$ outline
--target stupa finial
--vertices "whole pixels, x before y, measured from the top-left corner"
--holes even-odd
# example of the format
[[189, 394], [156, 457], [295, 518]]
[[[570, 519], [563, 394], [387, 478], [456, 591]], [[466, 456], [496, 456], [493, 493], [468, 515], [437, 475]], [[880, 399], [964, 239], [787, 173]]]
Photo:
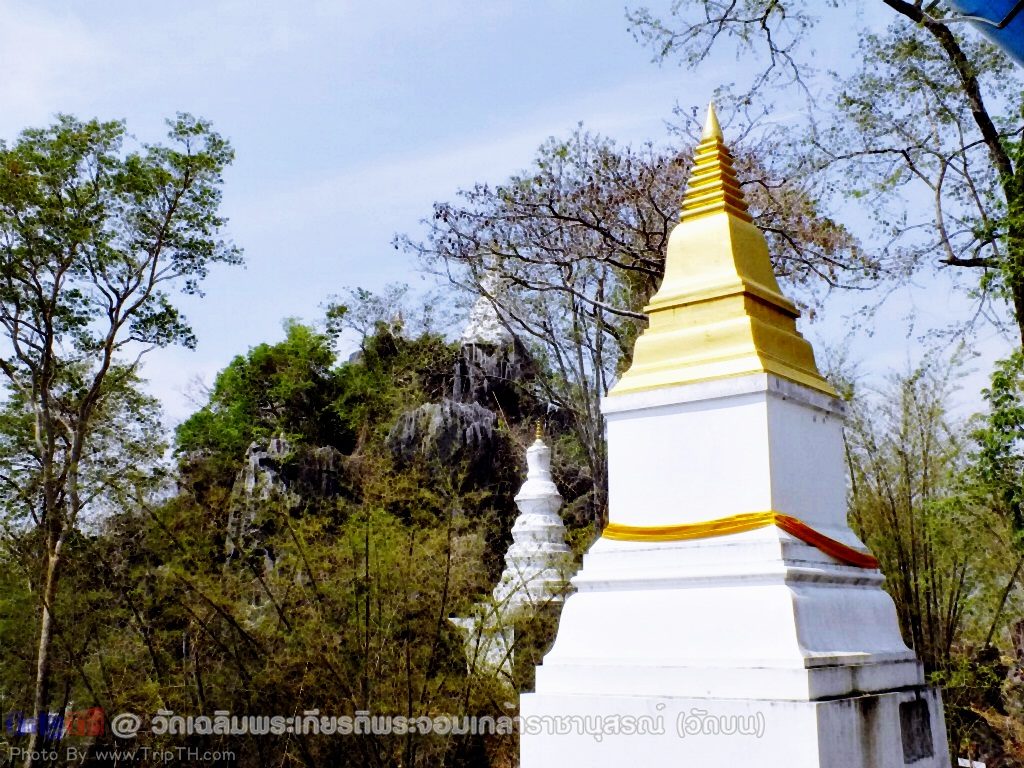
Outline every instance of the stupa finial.
[[535, 425], [535, 439], [538, 441], [542, 440], [544, 432], [543, 431], [543, 424], [542, 420], [538, 419]]
[[609, 394], [686, 384], [705, 380], [769, 372], [835, 397], [835, 392], [817, 370], [812, 348], [796, 329], [797, 307], [781, 293], [771, 262], [767, 241], [750, 216], [713, 104], [709, 106], [702, 139], [695, 149], [693, 165], [681, 208], [681, 220], [669, 238], [663, 281], [645, 310], [651, 322], [636, 342], [631, 366]]
[[724, 138], [719, 122], [713, 100], [709, 104], [701, 141], [716, 138], [720, 140]]

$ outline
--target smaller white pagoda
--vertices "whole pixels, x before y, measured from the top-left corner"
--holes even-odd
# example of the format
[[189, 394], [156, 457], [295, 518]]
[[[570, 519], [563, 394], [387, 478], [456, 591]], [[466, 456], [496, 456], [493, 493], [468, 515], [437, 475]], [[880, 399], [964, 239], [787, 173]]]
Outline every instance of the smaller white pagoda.
[[514, 499], [520, 511], [512, 527], [513, 542], [505, 554], [505, 568], [490, 601], [478, 603], [473, 615], [449, 619], [465, 633], [467, 662], [471, 671], [495, 675], [509, 682], [513, 681], [513, 669], [516, 623], [542, 611], [559, 610], [569, 589], [569, 581], [575, 571], [572, 552], [566, 542], [564, 525], [558, 513], [563, 501], [551, 476], [551, 451], [544, 441], [538, 424], [535, 440], [527, 450], [527, 479]]

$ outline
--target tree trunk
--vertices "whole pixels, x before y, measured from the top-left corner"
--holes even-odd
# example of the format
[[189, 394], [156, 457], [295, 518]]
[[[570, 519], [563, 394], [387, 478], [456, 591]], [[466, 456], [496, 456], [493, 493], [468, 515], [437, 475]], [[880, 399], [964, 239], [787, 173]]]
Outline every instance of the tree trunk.
[[47, 568], [43, 599], [42, 615], [37, 653], [37, 669], [32, 714], [35, 718], [35, 727], [30, 734], [27, 749], [28, 753], [23, 768], [32, 768], [36, 764], [35, 753], [44, 746], [45, 742], [41, 737], [41, 731], [45, 721], [48, 725], [50, 651], [53, 637], [54, 621], [52, 608], [56, 595], [61, 557], [59, 551], [49, 550], [47, 554]]
[[1004, 269], [1006, 281], [1011, 295], [1015, 319], [1021, 338], [1021, 343], [1024, 344], [1024, 196], [1016, 179], [1004, 184], [1007, 201], [1008, 216], [1007, 249], [1007, 265]]

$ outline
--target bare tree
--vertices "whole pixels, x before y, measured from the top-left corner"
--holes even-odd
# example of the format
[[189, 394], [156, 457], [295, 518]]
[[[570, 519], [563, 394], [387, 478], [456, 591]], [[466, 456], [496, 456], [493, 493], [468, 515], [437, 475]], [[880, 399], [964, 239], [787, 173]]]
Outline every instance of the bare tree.
[[[1008, 58], [965, 26], [940, 17], [944, 6], [919, 0], [863, 0], [854, 4], [818, 3], [803, 0], [675, 0], [664, 17], [640, 6], [628, 12], [634, 33], [661, 60], [678, 59], [691, 69], [704, 62], [713, 51], [727, 50], [759, 63], [759, 69], [734, 98], [757, 114], [788, 94], [804, 106], [803, 118], [772, 156], [772, 163], [798, 176], [818, 179], [814, 189], [825, 196], [823, 203], [858, 202], [875, 221], [870, 257], [883, 277], [902, 282], [923, 269], [963, 269], [980, 276], [963, 287], [977, 296], [977, 312], [1000, 324], [1003, 306], [1009, 306], [1018, 336], [1024, 338], [1024, 174], [1020, 161], [1020, 138], [1024, 131], [1022, 79]], [[832, 88], [821, 94], [820, 56], [812, 50], [819, 28], [828, 23], [853, 25], [859, 40], [859, 67], [850, 75], [832, 75]], [[875, 31], [864, 19], [876, 20], [885, 13], [891, 24], [883, 31]], [[969, 325], [972, 317], [958, 321], [959, 330]]]
[[[599, 525], [605, 517], [606, 462], [600, 401], [630, 360], [634, 341], [644, 323], [643, 307], [661, 280], [667, 238], [677, 220], [689, 167], [689, 152], [622, 147], [607, 139], [579, 130], [565, 141], [551, 139], [541, 147], [531, 169], [496, 187], [481, 184], [462, 192], [458, 203], [436, 203], [425, 241], [400, 236], [396, 244], [419, 256], [427, 267], [474, 294], [488, 296], [512, 331], [529, 343], [546, 373], [537, 380], [538, 396], [567, 417], [593, 481], [592, 516]], [[870, 281], [875, 267], [863, 260], [857, 241], [818, 209], [807, 189], [770, 175], [757, 155], [747, 151], [740, 156], [749, 198], [758, 223], [771, 240], [778, 270], [810, 299], [818, 289], [842, 282]]]

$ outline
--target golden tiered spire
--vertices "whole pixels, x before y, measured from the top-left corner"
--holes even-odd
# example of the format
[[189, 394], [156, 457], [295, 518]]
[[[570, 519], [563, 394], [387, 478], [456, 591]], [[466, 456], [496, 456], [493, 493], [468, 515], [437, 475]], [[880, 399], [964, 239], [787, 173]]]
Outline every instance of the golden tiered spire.
[[681, 214], [683, 220], [722, 211], [726, 211], [748, 222], [753, 221], [750, 216], [732, 165], [732, 157], [723, 143], [723, 135], [713, 105], [710, 103], [701, 142], [696, 148], [694, 164], [684, 198]]
[[765, 238], [750, 218], [713, 105], [709, 109], [701, 142], [697, 145], [691, 177], [682, 203], [681, 220], [670, 235], [662, 285], [645, 308], [651, 322], [636, 344], [632, 364], [610, 395], [754, 373], [772, 373], [834, 396], [835, 392], [818, 371], [811, 346], [797, 331], [795, 321], [800, 314], [793, 303], [782, 295], [774, 274]]

